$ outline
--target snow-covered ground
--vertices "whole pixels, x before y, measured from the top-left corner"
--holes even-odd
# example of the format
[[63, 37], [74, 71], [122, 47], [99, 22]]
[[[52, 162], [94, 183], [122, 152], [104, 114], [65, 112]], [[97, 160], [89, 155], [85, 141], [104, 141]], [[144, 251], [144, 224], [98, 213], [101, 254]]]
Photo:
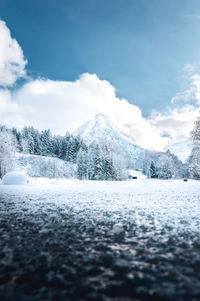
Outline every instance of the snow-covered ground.
[[[183, 180], [161, 180], [143, 179], [127, 181], [82, 181], [71, 179], [29, 178], [29, 184], [20, 187], [13, 185], [12, 186], [0, 185], [0, 195], [5, 199], [11, 197], [17, 203], [19, 199], [26, 199], [25, 207], [34, 212], [40, 206], [45, 208], [46, 202], [50, 202], [55, 206], [61, 207], [70, 206], [76, 212], [81, 212], [84, 208], [84, 213], [100, 219], [104, 212], [122, 212], [118, 215], [114, 215], [109, 218], [114, 222], [134, 220], [145, 224], [150, 213], [158, 228], [165, 225], [172, 225], [175, 230], [180, 230], [187, 231], [191, 230], [199, 232], [200, 228], [200, 181], [188, 180], [188, 182], [183, 182]], [[16, 203], [16, 210], [18, 205]]]
[[[200, 292], [200, 282], [199, 278], [200, 264], [200, 182], [190, 180], [186, 182], [179, 180], [156, 180], [144, 179], [125, 182], [62, 180], [40, 178], [36, 179], [32, 178], [27, 186], [14, 186], [0, 185], [0, 202], [1, 206], [0, 221], [0, 233], [1, 263], [14, 267], [5, 281], [3, 288], [11, 291], [10, 296], [15, 293], [23, 301], [28, 296], [29, 300], [51, 299], [57, 293], [59, 301], [66, 298], [89, 300], [93, 298], [100, 300], [110, 300], [116, 296], [130, 300], [191, 300], [199, 300]], [[6, 275], [5, 270], [0, 270], [0, 278]]]

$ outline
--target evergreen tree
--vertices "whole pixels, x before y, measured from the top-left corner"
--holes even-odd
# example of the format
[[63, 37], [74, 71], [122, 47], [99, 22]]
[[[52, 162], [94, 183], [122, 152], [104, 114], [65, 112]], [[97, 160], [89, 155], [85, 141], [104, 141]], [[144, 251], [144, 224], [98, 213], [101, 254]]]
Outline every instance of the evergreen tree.
[[193, 147], [189, 160], [189, 172], [191, 177], [195, 179], [200, 179], [200, 115], [195, 122], [194, 127], [194, 128], [191, 134], [191, 138], [193, 143]]
[[97, 144], [95, 144], [94, 149], [94, 176], [93, 180], [101, 180], [103, 177], [103, 159], [102, 161], [100, 146]]
[[198, 146], [199, 148], [200, 144], [200, 117], [199, 115], [196, 121], [195, 120], [194, 128], [191, 134], [191, 136], [194, 146]]
[[16, 144], [15, 142], [16, 148], [19, 152], [21, 152], [23, 151], [22, 142], [22, 136], [21, 132], [16, 129], [17, 128], [12, 128], [12, 133], [14, 138], [15, 136]]
[[66, 161], [70, 161], [69, 158], [69, 144], [70, 136], [67, 132], [66, 134], [62, 139], [61, 144], [60, 155], [59, 159], [60, 158]]
[[156, 169], [154, 162], [155, 161], [151, 161], [150, 170], [149, 169], [150, 178], [157, 178], [158, 177]]
[[54, 136], [52, 139], [52, 152], [53, 156], [54, 156], [61, 159], [62, 157], [62, 147], [63, 137], [59, 136]]
[[181, 178], [185, 176], [187, 174], [187, 170], [186, 165], [185, 165], [173, 154], [168, 150], [168, 151], [164, 152], [146, 151], [145, 154], [143, 165], [143, 173], [152, 178], [163, 178], [167, 179], [172, 177], [173, 176], [177, 178]]
[[102, 160], [102, 179], [105, 180], [115, 180], [117, 178], [115, 170], [113, 163], [111, 149], [110, 151], [107, 145], [103, 145], [102, 148], [102, 152], [101, 156]]
[[16, 161], [15, 157], [15, 153], [16, 149], [14, 143], [13, 134], [12, 136], [11, 132], [5, 130], [1, 130], [3, 131], [0, 131], [0, 178], [1, 178], [8, 172], [13, 170], [15, 166], [15, 161]]
[[77, 173], [78, 179], [82, 180], [87, 179], [87, 156], [85, 152], [81, 149], [80, 149], [77, 156]]
[[47, 130], [42, 131], [40, 138], [41, 151], [41, 155], [47, 156], [51, 156], [52, 154], [52, 136], [50, 131], [49, 129]]
[[27, 127], [25, 126], [22, 131], [22, 145], [23, 151], [27, 152], [31, 154], [34, 154], [34, 140], [32, 136], [32, 131], [30, 127]]
[[67, 159], [67, 161], [74, 162], [75, 156], [75, 142], [72, 136], [70, 136], [68, 143]]
[[31, 126], [30, 130], [33, 141], [34, 149], [34, 154], [39, 155], [41, 154], [41, 143], [40, 134], [38, 130], [36, 130], [32, 127]]

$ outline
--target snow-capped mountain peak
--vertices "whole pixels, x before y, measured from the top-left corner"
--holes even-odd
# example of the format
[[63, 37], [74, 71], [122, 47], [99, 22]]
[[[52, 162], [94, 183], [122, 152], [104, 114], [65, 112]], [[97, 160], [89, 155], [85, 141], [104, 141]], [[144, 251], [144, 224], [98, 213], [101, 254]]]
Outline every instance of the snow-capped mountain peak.
[[84, 140], [88, 143], [90, 143], [93, 141], [100, 141], [102, 140], [113, 143], [117, 145], [122, 149], [124, 153], [131, 157], [134, 163], [138, 161], [139, 163], [141, 155], [145, 152], [142, 148], [135, 144], [134, 140], [132, 138], [128, 137], [122, 133], [117, 129], [115, 125], [112, 124], [108, 118], [108, 117], [103, 114], [97, 114], [94, 118], [87, 121], [73, 133], [73, 134], [77, 136], [78, 135]]
[[102, 134], [106, 131], [104, 130], [111, 130], [112, 128], [112, 127], [107, 117], [108, 116], [106, 116], [102, 114], [97, 114], [94, 118], [87, 121], [80, 127], [78, 129], [75, 133], [76, 135], [80, 135], [82, 138], [86, 138], [90, 140], [92, 140], [97, 137], [100, 138], [101, 134]]
[[89, 142], [96, 140], [102, 139], [102, 138], [106, 140], [119, 140], [123, 139], [127, 141], [129, 141], [129, 143], [134, 143], [133, 139], [130, 138], [121, 133], [110, 121], [107, 116], [101, 113], [100, 113], [94, 116], [94, 118], [87, 121], [74, 132], [75, 135], [80, 135], [81, 137]]
[[95, 123], [99, 126], [100, 125], [102, 127], [106, 127], [104, 128], [108, 127], [107, 128], [111, 127], [110, 121], [109, 120], [107, 116], [101, 113], [97, 114], [96, 114], [94, 118]]

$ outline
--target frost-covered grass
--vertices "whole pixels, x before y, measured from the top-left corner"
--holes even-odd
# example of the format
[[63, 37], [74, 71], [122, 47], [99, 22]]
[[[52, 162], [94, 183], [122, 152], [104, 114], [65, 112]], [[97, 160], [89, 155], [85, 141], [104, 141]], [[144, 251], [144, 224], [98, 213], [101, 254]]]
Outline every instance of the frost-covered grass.
[[0, 216], [1, 228], [1, 262], [6, 268], [0, 271], [0, 277], [6, 274], [8, 269], [7, 265], [14, 267], [1, 288], [11, 291], [10, 295], [15, 294], [22, 300], [26, 300], [27, 295], [34, 300], [50, 299], [57, 294], [60, 301], [66, 298], [89, 300], [93, 298], [108, 300], [116, 296], [139, 300], [198, 300], [200, 293], [200, 282], [199, 278], [200, 264], [200, 218], [200, 182], [190, 180], [186, 182], [179, 180], [136, 180], [124, 182], [63, 180], [54, 180], [40, 178], [31, 180], [27, 186], [8, 186], [0, 185], [0, 194], [1, 212]]

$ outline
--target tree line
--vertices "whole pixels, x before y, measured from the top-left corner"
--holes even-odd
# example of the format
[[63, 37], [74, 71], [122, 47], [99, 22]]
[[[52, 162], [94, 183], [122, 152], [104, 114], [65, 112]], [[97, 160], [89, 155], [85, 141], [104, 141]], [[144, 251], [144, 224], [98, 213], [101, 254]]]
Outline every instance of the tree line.
[[[21, 131], [15, 128], [9, 129], [4, 126], [0, 126], [0, 131], [2, 138], [0, 144], [0, 153], [2, 153], [0, 159], [0, 167], [1, 165], [0, 177], [2, 177], [5, 173], [14, 168], [15, 157], [14, 153], [17, 151], [23, 153], [42, 156], [55, 157], [77, 165], [77, 176], [79, 179], [100, 180], [121, 180], [127, 178], [126, 171], [127, 167], [122, 153], [121, 154], [117, 147], [112, 147], [104, 142], [100, 143], [94, 142], [87, 146], [84, 141], [78, 136], [74, 136], [68, 133], [64, 136], [52, 135], [50, 130], [39, 131], [33, 127], [29, 127], [25, 126]], [[1, 152], [1, 144], [5, 146]], [[9, 142], [3, 144], [4, 140]], [[13, 162], [11, 165], [8, 161]], [[121, 157], [121, 159], [117, 157]]]
[[188, 168], [187, 164], [183, 164], [181, 160], [179, 160], [177, 156], [172, 153], [168, 150], [165, 152], [158, 152], [150, 151], [146, 150], [145, 153], [143, 165], [143, 173], [147, 175], [147, 177], [151, 178], [170, 179], [174, 177], [175, 178], [179, 178], [188, 177]]

